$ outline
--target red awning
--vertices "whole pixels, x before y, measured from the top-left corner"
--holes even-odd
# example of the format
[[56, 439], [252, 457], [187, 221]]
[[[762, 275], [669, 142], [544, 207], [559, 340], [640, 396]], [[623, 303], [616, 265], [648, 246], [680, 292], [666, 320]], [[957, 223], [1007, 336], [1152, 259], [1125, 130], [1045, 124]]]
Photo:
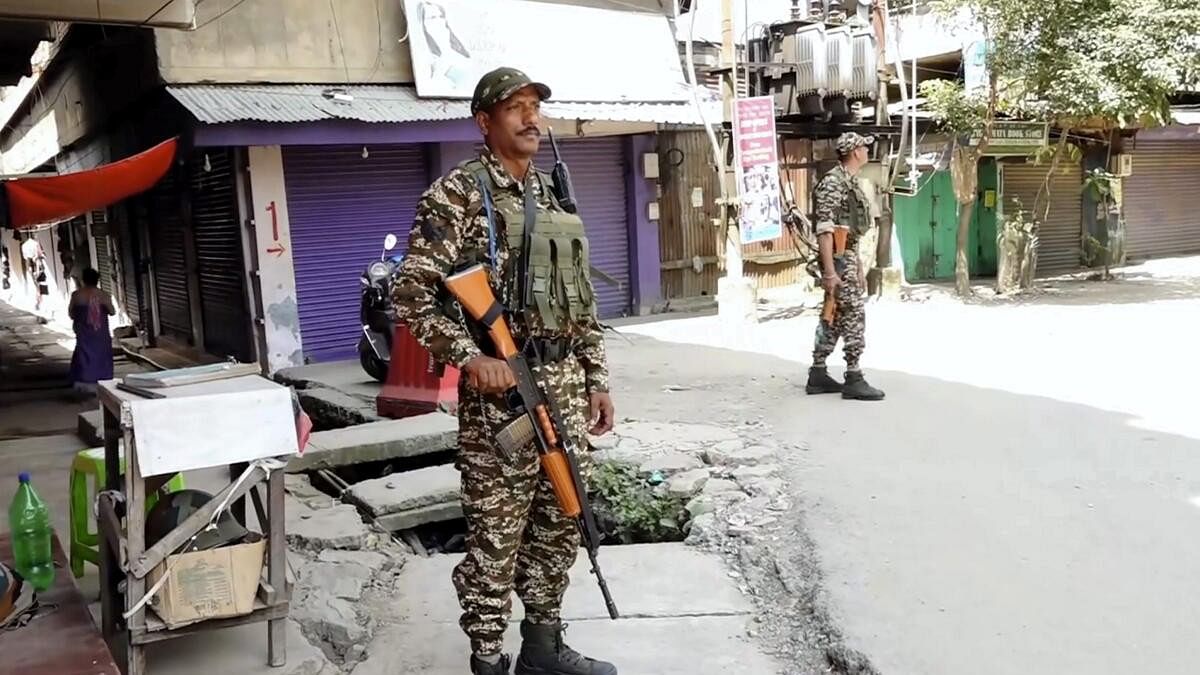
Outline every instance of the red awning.
[[1, 183], [6, 192], [10, 227], [23, 229], [70, 219], [96, 209], [100, 209], [148, 189], [158, 182], [169, 169], [177, 151], [177, 139], [173, 138], [143, 152], [119, 161], [88, 170], [57, 176], [20, 178]]

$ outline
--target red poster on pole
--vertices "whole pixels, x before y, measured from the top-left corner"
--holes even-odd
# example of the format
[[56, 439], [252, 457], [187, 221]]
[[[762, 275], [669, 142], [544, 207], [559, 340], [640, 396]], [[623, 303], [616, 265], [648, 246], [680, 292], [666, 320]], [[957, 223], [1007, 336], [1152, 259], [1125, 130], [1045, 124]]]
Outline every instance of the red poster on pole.
[[738, 183], [741, 205], [739, 222], [742, 244], [748, 244], [780, 237], [783, 233], [774, 104], [773, 98], [768, 96], [736, 100], [734, 133], [737, 152]]

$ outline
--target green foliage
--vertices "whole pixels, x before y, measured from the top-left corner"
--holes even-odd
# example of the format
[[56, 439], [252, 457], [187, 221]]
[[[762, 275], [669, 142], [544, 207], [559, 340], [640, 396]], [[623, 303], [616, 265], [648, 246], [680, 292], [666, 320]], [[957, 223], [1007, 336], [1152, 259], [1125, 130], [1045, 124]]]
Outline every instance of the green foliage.
[[948, 80], [937, 79], [924, 81], [920, 85], [920, 95], [926, 98], [928, 106], [937, 121], [949, 132], [957, 136], [971, 133], [982, 128], [987, 114], [987, 100], [982, 96], [968, 94], [960, 84]]
[[682, 541], [685, 537], [682, 529], [686, 518], [685, 500], [659, 492], [640, 475], [637, 467], [620, 463], [603, 463], [598, 465], [590, 479], [593, 503], [600, 529], [607, 535], [606, 539], [614, 539], [624, 544]]
[[[935, 4], [940, 14], [960, 20], [971, 19], [982, 27], [988, 41], [987, 68], [997, 82], [997, 111], [1019, 118], [1050, 121], [1066, 128], [1169, 124], [1169, 96], [1200, 81], [1200, 7], [1192, 0], [937, 0]], [[945, 95], [930, 103], [939, 115], [951, 120], [957, 110], [953, 96]]]

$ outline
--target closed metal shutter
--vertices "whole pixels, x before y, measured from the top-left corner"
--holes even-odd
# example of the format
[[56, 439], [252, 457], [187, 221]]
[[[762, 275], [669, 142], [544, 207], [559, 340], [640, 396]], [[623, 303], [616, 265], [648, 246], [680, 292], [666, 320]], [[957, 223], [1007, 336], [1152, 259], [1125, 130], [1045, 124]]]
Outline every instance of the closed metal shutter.
[[205, 351], [216, 356], [233, 356], [243, 362], [255, 362], [246, 288], [242, 233], [233, 150], [228, 148], [208, 148], [195, 151], [191, 159], [190, 192], [193, 235], [194, 239]]
[[[1081, 265], [1082, 197], [1082, 169], [1077, 165], [1060, 167], [1050, 181], [1050, 209], [1038, 232], [1039, 239], [1036, 270], [1038, 276], [1051, 276], [1077, 270]], [[1049, 169], [1048, 165], [1014, 164], [1002, 164], [1002, 186], [1004, 214], [1009, 215], [1024, 210], [1030, 219], [1037, 197]]]
[[115, 226], [117, 246], [113, 249], [119, 252], [120, 262], [118, 266], [125, 312], [134, 324], [140, 324], [142, 315], [143, 292], [139, 291], [140, 275], [138, 269], [138, 259], [140, 255], [140, 248], [135, 240], [137, 229], [127, 220], [132, 207], [127, 203], [123, 206], [117, 207]]
[[100, 277], [100, 287], [115, 298], [119, 297], [116, 292], [117, 286], [110, 228], [106, 210], [96, 210], [91, 212], [89, 229], [93, 242], [95, 257], [95, 268]]
[[422, 145], [370, 145], [366, 159], [361, 145], [347, 146], [293, 146], [282, 149], [303, 352], [307, 360], [315, 362], [354, 358], [361, 333], [359, 276], [371, 260], [379, 259], [386, 234], [394, 233], [400, 241], [395, 254], [405, 250], [417, 203], [430, 181]]
[[[579, 139], [559, 143], [562, 158], [569, 168], [578, 203], [579, 213], [588, 234], [591, 265], [619, 283], [614, 283], [593, 272], [592, 279], [598, 299], [598, 315], [603, 319], [628, 315], [631, 304], [628, 204], [626, 190], [627, 167], [622, 137]], [[549, 140], [544, 140], [534, 163], [542, 171], [550, 172], [555, 164]]]
[[186, 251], [188, 234], [182, 215], [183, 202], [180, 192], [179, 167], [174, 167], [147, 194], [145, 224], [150, 237], [154, 285], [160, 334], [176, 338], [189, 344], [193, 341]]
[[1133, 152], [1133, 173], [1123, 180], [1127, 255], [1132, 258], [1147, 258], [1200, 252], [1200, 141], [1138, 141]]

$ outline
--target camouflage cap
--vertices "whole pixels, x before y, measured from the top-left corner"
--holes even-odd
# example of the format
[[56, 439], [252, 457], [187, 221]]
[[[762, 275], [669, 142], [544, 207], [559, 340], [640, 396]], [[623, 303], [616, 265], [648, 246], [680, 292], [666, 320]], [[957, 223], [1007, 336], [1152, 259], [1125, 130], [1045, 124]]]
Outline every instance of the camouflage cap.
[[847, 132], [840, 135], [836, 141], [836, 150], [840, 157], [847, 155], [858, 147], [870, 145], [874, 143], [874, 137], [868, 135], [864, 136], [854, 132]]
[[551, 91], [549, 87], [542, 83], [533, 81], [523, 72], [517, 69], [508, 67], [502, 67], [491, 71], [482, 76], [475, 89], [471, 105], [472, 114], [485, 110], [511, 96], [517, 91], [527, 86], [533, 85], [543, 100], [550, 99]]

